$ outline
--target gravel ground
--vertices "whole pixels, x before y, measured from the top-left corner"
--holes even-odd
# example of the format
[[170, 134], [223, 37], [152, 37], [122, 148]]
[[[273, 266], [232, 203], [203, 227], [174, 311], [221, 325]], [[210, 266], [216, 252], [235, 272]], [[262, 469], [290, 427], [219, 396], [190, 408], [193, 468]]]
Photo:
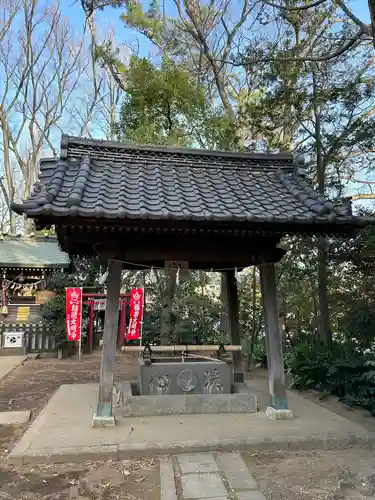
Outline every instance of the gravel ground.
[[254, 477], [258, 483], [267, 500], [368, 500], [375, 497], [375, 454], [372, 450], [351, 449], [336, 451], [331, 450], [311, 452], [272, 452], [256, 454], [243, 454], [244, 459]]
[[[115, 462], [109, 461], [27, 466], [9, 466], [5, 459], [8, 452], [25, 430], [27, 426], [0, 426], [0, 499], [29, 500], [142, 500], [160, 500], [158, 459], [150, 458]], [[375, 498], [375, 453], [368, 450], [352, 449], [344, 451], [290, 452], [273, 452], [254, 454], [244, 454], [244, 459], [268, 500], [358, 500]], [[100, 351], [91, 356], [84, 357], [83, 361], [73, 358], [65, 360], [45, 359], [27, 361], [0, 381], [0, 411], [19, 410], [31, 410], [33, 420], [60, 384], [98, 382]], [[347, 409], [334, 400], [320, 401], [318, 394], [303, 395], [371, 430], [375, 429], [375, 419], [370, 419], [364, 412]], [[128, 380], [137, 378], [136, 359], [129, 355], [120, 355], [116, 362], [117, 377]], [[248, 374], [263, 377], [266, 373]]]
[[[27, 426], [0, 426], [0, 499], [27, 500], [61, 500], [66, 499], [89, 500], [139, 500], [144, 499], [159, 500], [159, 477], [158, 462], [153, 458], [115, 462], [88, 462], [77, 464], [72, 463], [52, 465], [18, 466], [11, 466], [7, 464], [5, 457], [16, 441], [21, 437]], [[49, 359], [29, 360], [13, 371], [0, 382], [0, 411], [19, 410], [32, 410], [32, 421], [44, 406], [54, 392], [61, 384], [97, 382], [100, 364], [100, 352], [86, 357], [81, 362], [74, 357], [65, 360]], [[135, 357], [120, 355], [116, 361], [116, 377], [130, 380], [137, 378]]]
[[22, 466], [12, 467], [4, 464], [0, 465], [0, 499], [27, 500], [64, 500], [68, 499], [85, 500], [139, 500], [144, 499], [159, 500], [159, 474], [157, 462], [153, 457], [148, 459], [123, 461], [115, 462], [97, 462], [71, 463], [55, 465]]

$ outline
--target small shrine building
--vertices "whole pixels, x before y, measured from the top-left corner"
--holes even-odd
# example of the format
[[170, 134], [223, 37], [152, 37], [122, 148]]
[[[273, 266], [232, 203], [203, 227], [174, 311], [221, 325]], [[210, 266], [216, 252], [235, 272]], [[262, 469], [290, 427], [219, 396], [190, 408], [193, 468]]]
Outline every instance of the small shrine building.
[[[164, 267], [171, 262], [183, 262], [191, 269], [214, 270], [225, 274], [229, 327], [233, 344], [240, 344], [238, 299], [235, 271], [253, 265], [259, 266], [263, 299], [269, 378], [270, 406], [276, 410], [288, 409], [276, 288], [275, 265], [286, 253], [278, 246], [285, 235], [351, 235], [374, 219], [352, 215], [351, 202], [335, 203], [316, 192], [306, 178], [301, 159], [289, 154], [254, 154], [144, 146], [62, 136], [60, 158], [40, 161], [40, 177], [29, 199], [12, 207], [16, 212], [35, 219], [39, 228], [54, 225], [62, 251], [72, 255], [98, 255], [108, 263], [108, 284], [103, 348], [97, 411], [93, 423], [113, 425], [112, 393], [114, 377], [118, 306], [122, 268]], [[239, 382], [243, 376], [238, 359], [234, 359], [234, 378]]]
[[37, 324], [41, 321], [40, 310], [40, 304], [48, 275], [56, 269], [66, 270], [70, 265], [70, 259], [68, 254], [60, 250], [57, 237], [47, 235], [30, 235], [26, 236], [10, 235], [0, 235], [0, 268], [2, 283], [1, 324], [6, 329], [9, 325], [12, 329], [17, 324], [21, 329], [23, 325]]

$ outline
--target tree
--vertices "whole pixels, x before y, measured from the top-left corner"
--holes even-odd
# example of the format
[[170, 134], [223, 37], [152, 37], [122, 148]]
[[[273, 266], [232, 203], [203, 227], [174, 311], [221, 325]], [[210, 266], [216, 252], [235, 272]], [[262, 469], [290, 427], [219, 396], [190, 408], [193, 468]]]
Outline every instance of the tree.
[[[247, 61], [247, 65], [256, 62], [273, 60], [322, 62], [336, 59], [348, 51], [353, 49], [364, 43], [372, 42], [375, 46], [375, 28], [374, 30], [375, 10], [373, 0], [368, 0], [371, 22], [371, 26], [360, 20], [346, 4], [343, 0], [318, 0], [308, 3], [300, 4], [294, 1], [288, 4], [279, 3], [262, 0], [265, 5], [270, 7], [276, 11], [276, 16], [282, 15], [283, 16], [298, 13], [307, 13], [307, 15], [313, 15], [317, 12], [323, 12], [325, 17], [322, 28], [324, 32], [328, 25], [332, 30], [329, 39], [329, 43], [321, 44], [322, 32], [317, 32], [312, 40], [306, 40], [302, 41], [301, 45], [304, 49], [302, 54], [294, 54], [288, 51], [284, 53], [283, 57], [276, 57], [270, 53], [265, 59], [263, 56], [255, 58], [250, 57]], [[342, 30], [337, 30], [337, 23], [342, 23]]]
[[[371, 119], [373, 104], [373, 87], [374, 77], [367, 53], [359, 49], [356, 59], [350, 59], [343, 55], [340, 59], [317, 63], [302, 59], [307, 53], [305, 49], [313, 43], [317, 29], [328, 31], [329, 23], [320, 27], [326, 16], [326, 12], [316, 12], [316, 16], [292, 10], [287, 12], [282, 11], [283, 27], [280, 31], [283, 35], [276, 39], [276, 43], [265, 45], [263, 68], [263, 86], [256, 96], [250, 95], [242, 104], [242, 121], [251, 121], [254, 133], [262, 137], [267, 148], [295, 149], [311, 158], [307, 166], [307, 173], [321, 194], [334, 198], [342, 196], [345, 179], [360, 165], [362, 169], [370, 166], [374, 123]], [[328, 292], [328, 253], [329, 245], [327, 239], [317, 238], [316, 243], [318, 249], [317, 262], [319, 320], [317, 324], [321, 338], [329, 342], [331, 338]], [[247, 53], [248, 60], [257, 60], [257, 52], [262, 50], [258, 47], [249, 46]]]
[[[316, 1], [303, 8], [295, 3], [288, 3], [288, 8], [277, 8], [268, 1], [249, 5], [245, 0], [234, 13], [231, 1], [216, 1], [209, 4], [187, 1], [183, 5], [174, 1], [169, 4], [175, 6], [174, 16], [169, 17], [152, 1], [148, 9], [141, 2], [107, 2], [125, 8], [121, 16], [126, 26], [134, 29], [158, 49], [161, 60], [154, 63], [133, 59], [131, 71], [121, 65], [110, 45], [100, 47], [103, 59], [126, 95], [120, 122], [123, 137], [138, 140], [148, 132], [148, 142], [165, 142], [167, 136], [173, 142], [187, 145], [208, 144], [194, 137], [193, 143], [184, 141], [183, 137], [192, 138], [191, 130], [186, 134], [184, 115], [182, 100], [177, 90], [167, 84], [173, 79], [165, 73], [165, 79], [159, 79], [167, 64], [197, 88], [205, 106], [220, 103], [222, 115], [235, 139], [226, 147], [268, 150], [298, 150], [307, 155], [306, 173], [321, 193], [334, 198], [342, 198], [345, 181], [359, 165], [368, 166], [371, 162], [373, 129], [372, 116], [373, 75], [369, 50], [354, 43], [355, 57], [347, 58], [345, 50], [335, 57], [320, 58], [327, 47], [337, 50], [344, 39], [353, 35], [355, 22], [347, 12], [342, 1], [328, 9], [329, 2]], [[330, 341], [331, 323], [336, 326], [336, 319], [329, 320], [328, 294], [335, 279], [328, 257], [330, 240], [319, 238], [309, 248], [307, 289], [311, 291], [308, 307], [302, 306], [299, 322], [319, 329], [321, 338]], [[293, 302], [290, 298], [291, 288], [281, 286], [287, 295], [280, 300], [287, 306]], [[296, 269], [287, 266], [282, 281], [292, 280]], [[194, 128], [207, 138], [207, 131], [202, 127], [201, 112]], [[275, 26], [277, 37], [266, 29], [257, 34], [263, 25]], [[291, 250], [306, 248], [306, 243], [295, 244], [288, 240]], [[168, 106], [176, 110], [168, 121]], [[214, 147], [222, 147], [219, 141], [214, 141]], [[339, 22], [344, 31], [336, 29]], [[313, 272], [318, 267], [317, 280]]]
[[[36, 178], [39, 159], [48, 151], [52, 155], [56, 155], [55, 136], [63, 122], [67, 106], [72, 98], [86, 63], [83, 57], [84, 36], [81, 40], [76, 39], [68, 22], [62, 15], [59, 9], [59, 4], [46, 6], [39, 0], [2, 1], [0, 8], [0, 16], [4, 21], [0, 34], [0, 127], [1, 153], [5, 177], [2, 191], [7, 207], [13, 202], [15, 197], [27, 197]], [[15, 215], [9, 210], [10, 230], [15, 232]]]
[[125, 97], [121, 108], [120, 117], [116, 130], [119, 138], [147, 144], [164, 144], [215, 149], [219, 147], [223, 149], [231, 149], [235, 140], [233, 129], [226, 116], [208, 102], [202, 90], [188, 72], [164, 56], [159, 67], [154, 66], [149, 60], [133, 56], [128, 67], [122, 73], [122, 87]]

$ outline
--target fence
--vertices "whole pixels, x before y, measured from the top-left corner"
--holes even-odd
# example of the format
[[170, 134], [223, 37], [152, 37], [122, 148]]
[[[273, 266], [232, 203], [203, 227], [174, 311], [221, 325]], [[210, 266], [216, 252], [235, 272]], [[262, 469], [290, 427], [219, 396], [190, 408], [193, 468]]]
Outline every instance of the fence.
[[[0, 324], [0, 347], [4, 348], [4, 338], [7, 333], [24, 333], [23, 342], [23, 348], [27, 353], [56, 352], [56, 343], [50, 332], [41, 324], [21, 324], [15, 323], [13, 324], [5, 323]], [[22, 347], [18, 345], [14, 347]]]

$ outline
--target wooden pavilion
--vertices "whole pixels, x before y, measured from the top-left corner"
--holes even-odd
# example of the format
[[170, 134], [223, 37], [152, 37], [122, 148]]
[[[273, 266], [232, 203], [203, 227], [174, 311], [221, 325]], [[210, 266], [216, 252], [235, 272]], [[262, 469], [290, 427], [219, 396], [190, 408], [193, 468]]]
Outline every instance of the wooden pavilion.
[[[15, 212], [34, 218], [39, 227], [55, 226], [61, 249], [70, 254], [99, 255], [108, 262], [108, 286], [97, 418], [113, 424], [112, 395], [114, 377], [118, 306], [121, 270], [123, 266], [134, 269], [146, 266], [164, 267], [166, 262], [187, 262], [190, 269], [216, 270], [225, 272], [229, 325], [233, 345], [239, 343], [239, 317], [235, 269], [256, 265], [260, 267], [268, 357], [270, 404], [274, 409], [287, 409], [286, 389], [276, 290], [275, 265], [285, 252], [278, 246], [282, 237], [288, 234], [321, 235], [338, 234], [349, 235], [370, 222], [369, 218], [353, 216], [350, 201], [337, 205], [315, 192], [305, 177], [302, 160], [287, 154], [251, 154], [144, 146], [63, 136], [59, 159], [41, 160], [39, 182], [35, 185], [31, 197], [23, 203], [12, 205]], [[234, 359], [235, 378], [240, 381], [242, 376], [238, 360]]]

